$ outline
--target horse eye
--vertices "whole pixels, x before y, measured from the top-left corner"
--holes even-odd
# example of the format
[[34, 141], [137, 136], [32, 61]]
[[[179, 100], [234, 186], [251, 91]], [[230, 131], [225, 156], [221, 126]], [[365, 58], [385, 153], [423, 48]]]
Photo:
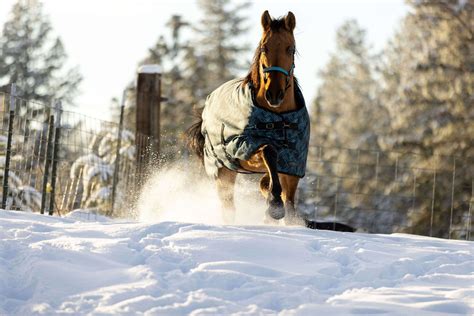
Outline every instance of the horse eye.
[[289, 54], [294, 54], [295, 52], [295, 48], [290, 46], [290, 47], [287, 48], [288, 55]]

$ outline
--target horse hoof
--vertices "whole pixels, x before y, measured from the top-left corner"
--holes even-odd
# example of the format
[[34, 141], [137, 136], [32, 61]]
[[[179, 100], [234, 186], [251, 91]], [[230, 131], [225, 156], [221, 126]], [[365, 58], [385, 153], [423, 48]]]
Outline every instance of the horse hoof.
[[272, 218], [276, 220], [278, 220], [282, 219], [285, 215], [285, 210], [283, 206], [274, 206], [270, 205], [267, 210], [268, 215]]
[[285, 215], [285, 210], [283, 202], [278, 196], [278, 198], [273, 196], [274, 195], [269, 195], [269, 197], [267, 201], [268, 206], [267, 213], [270, 217], [276, 220], [278, 220], [282, 219]]

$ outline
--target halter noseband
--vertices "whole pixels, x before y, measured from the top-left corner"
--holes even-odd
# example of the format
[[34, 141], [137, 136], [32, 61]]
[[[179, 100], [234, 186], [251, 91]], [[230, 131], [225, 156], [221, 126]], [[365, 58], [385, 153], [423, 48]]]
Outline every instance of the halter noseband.
[[290, 86], [290, 78], [293, 73], [295, 66], [294, 62], [293, 62], [290, 69], [288, 71], [283, 68], [278, 66], [274, 66], [263, 68], [263, 73], [266, 74], [270, 73], [271, 72], [278, 72], [283, 73], [286, 77], [286, 83], [285, 92]]
[[294, 67], [295, 69], [295, 66], [294, 62], [289, 70], [290, 71], [285, 70], [285, 69], [278, 66], [274, 66], [263, 68], [263, 73], [276, 72], [280, 72], [284, 74], [286, 75], [284, 76], [290, 77], [293, 73]]

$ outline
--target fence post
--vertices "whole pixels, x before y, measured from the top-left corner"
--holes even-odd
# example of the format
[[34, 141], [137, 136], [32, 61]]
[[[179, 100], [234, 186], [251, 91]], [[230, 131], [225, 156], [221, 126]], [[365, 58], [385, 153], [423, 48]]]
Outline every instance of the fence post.
[[437, 171], [437, 167], [435, 167], [435, 169], [433, 173], [433, 178], [432, 197], [431, 204], [430, 223], [430, 227], [429, 236], [431, 237], [433, 236], [433, 232], [434, 214], [434, 210], [436, 194], [436, 185]]
[[336, 172], [335, 177], [336, 175], [336, 190], [334, 202], [334, 207], [333, 224], [333, 228], [334, 232], [336, 230], [336, 226], [337, 212], [338, 206], [339, 192], [340, 180], [339, 175], [340, 165], [338, 164], [336, 168]]
[[453, 218], [454, 206], [454, 192], [456, 176], [456, 157], [453, 157], [452, 179], [451, 194], [451, 200], [450, 215], [449, 234], [448, 238], [451, 239], [452, 231]]
[[6, 152], [4, 169], [3, 182], [2, 208], [2, 209], [6, 210], [6, 205], [9, 188], [9, 171], [11, 156], [11, 150], [13, 131], [13, 127], [15, 112], [16, 85], [11, 83], [10, 100], [9, 116], [8, 127], [8, 131]]
[[470, 236], [471, 234], [471, 220], [472, 206], [474, 202], [474, 178], [471, 182], [471, 197], [469, 202], [468, 219], [466, 223], [467, 229], [466, 236], [466, 240], [471, 240]]
[[57, 176], [57, 167], [59, 159], [60, 136], [61, 126], [61, 114], [62, 112], [61, 101], [56, 101], [55, 105], [56, 119], [55, 123], [54, 144], [53, 154], [52, 161], [51, 184], [51, 190], [49, 208], [48, 215], [52, 216], [54, 211], [55, 199], [56, 180]]
[[46, 199], [48, 191], [48, 183], [49, 175], [51, 160], [53, 138], [54, 126], [54, 114], [50, 114], [49, 122], [48, 127], [48, 133], [46, 153], [45, 156], [44, 171], [42, 187], [41, 205], [40, 212], [43, 215], [46, 207]]
[[[140, 67], [138, 71], [137, 88], [136, 122], [136, 130], [137, 134], [145, 135], [151, 138], [152, 140], [150, 148], [140, 148], [138, 140], [136, 143], [137, 145], [137, 161], [143, 160], [146, 165], [152, 161], [152, 157], [158, 157], [160, 148], [160, 104], [162, 99], [161, 96], [161, 68], [157, 65], [145, 65]], [[140, 173], [137, 177], [141, 177]]]
[[121, 106], [120, 111], [120, 117], [118, 129], [118, 138], [117, 142], [116, 155], [114, 169], [112, 189], [112, 203], [110, 212], [106, 215], [111, 216], [114, 212], [115, 203], [116, 195], [116, 189], [118, 182], [118, 176], [120, 160], [120, 153], [122, 136], [123, 128], [124, 110], [125, 106], [127, 92], [126, 88], [123, 93]]

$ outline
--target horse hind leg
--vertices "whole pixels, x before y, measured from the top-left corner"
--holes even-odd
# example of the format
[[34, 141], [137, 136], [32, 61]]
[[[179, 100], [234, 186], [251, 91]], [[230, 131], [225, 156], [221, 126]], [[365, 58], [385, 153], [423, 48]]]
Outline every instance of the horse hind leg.
[[[266, 173], [260, 180], [260, 191], [264, 198], [268, 200], [270, 192], [270, 177], [268, 173]], [[264, 223], [270, 225], [276, 225], [278, 224], [278, 220], [276, 220], [269, 216], [268, 212], [266, 212], [264, 220]]]
[[226, 168], [222, 168], [218, 170], [217, 185], [217, 189], [219, 198], [221, 202], [223, 219], [225, 224], [232, 224], [235, 220], [235, 216], [234, 193], [234, 189], [237, 173]]

